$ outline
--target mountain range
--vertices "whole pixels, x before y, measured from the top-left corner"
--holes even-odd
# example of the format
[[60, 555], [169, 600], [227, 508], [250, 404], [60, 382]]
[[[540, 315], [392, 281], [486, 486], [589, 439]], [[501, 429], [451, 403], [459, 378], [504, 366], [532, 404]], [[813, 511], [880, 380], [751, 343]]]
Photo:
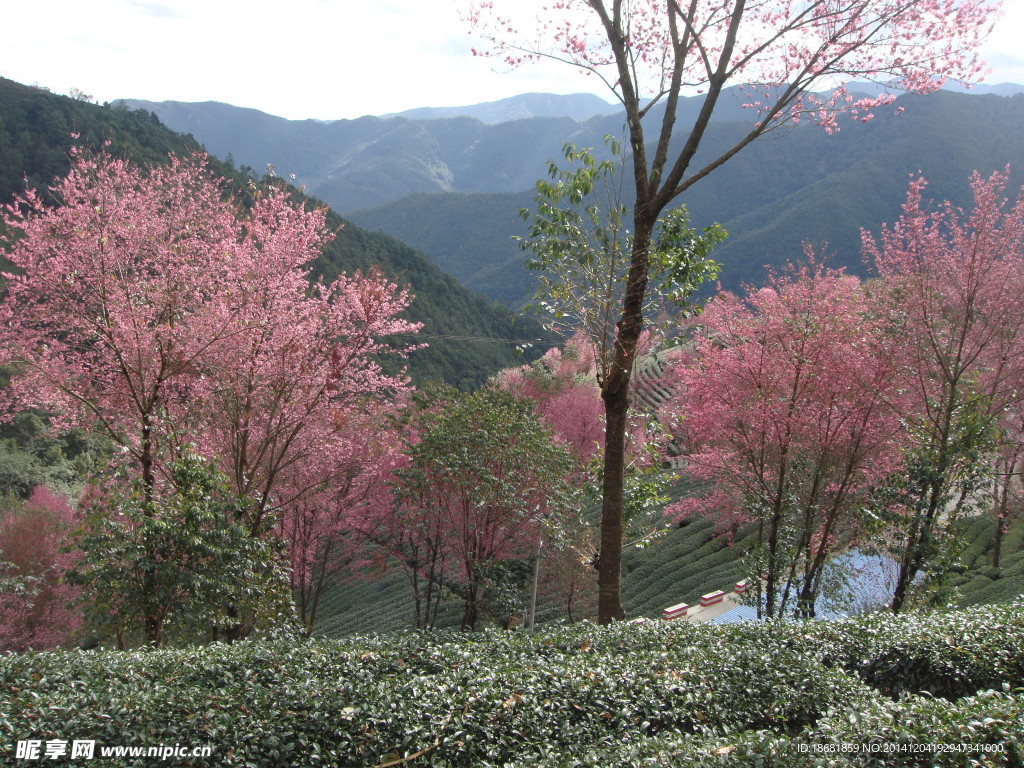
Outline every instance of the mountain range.
[[[293, 121], [222, 104], [124, 101], [121, 106], [147, 110], [176, 130], [191, 134], [214, 154], [260, 170], [270, 164], [363, 227], [389, 234], [420, 250], [466, 286], [513, 307], [520, 306], [534, 286], [513, 236], [526, 233], [517, 211], [531, 206], [536, 179], [545, 175], [547, 161], [561, 157], [563, 142], [602, 148], [605, 135], [622, 136], [622, 115], [573, 113], [581, 103], [602, 110], [591, 98], [530, 95], [513, 100], [441, 111], [414, 111], [405, 115], [327, 122]], [[765, 280], [764, 268], [800, 258], [805, 241], [827, 254], [832, 263], [861, 273], [860, 229], [874, 230], [898, 217], [910, 176], [922, 174], [929, 180], [929, 195], [969, 205], [968, 177], [974, 169], [986, 174], [1010, 166], [1014, 186], [1024, 183], [1024, 87], [1004, 84], [968, 93], [941, 91], [927, 96], [905, 95], [866, 123], [842, 117], [839, 131], [830, 135], [814, 125], [800, 124], [774, 133], [753, 144], [682, 196], [697, 226], [719, 221], [731, 236], [714, 254], [724, 265], [721, 284], [730, 289]], [[742, 94], [734, 91], [719, 110], [701, 151], [706, 159], [740, 135], [751, 118], [742, 107]], [[677, 117], [682, 125], [700, 109], [701, 96], [682, 100]], [[488, 123], [501, 109], [532, 116]]]

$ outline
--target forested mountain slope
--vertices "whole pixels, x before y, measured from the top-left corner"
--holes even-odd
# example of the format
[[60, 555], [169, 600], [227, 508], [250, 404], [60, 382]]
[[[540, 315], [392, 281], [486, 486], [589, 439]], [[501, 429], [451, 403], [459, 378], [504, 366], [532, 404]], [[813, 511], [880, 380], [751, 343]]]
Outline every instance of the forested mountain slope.
[[[402, 284], [407, 284], [416, 296], [407, 316], [424, 323], [423, 338], [431, 346], [414, 352], [409, 361], [409, 371], [418, 382], [437, 377], [464, 388], [478, 384], [498, 369], [523, 362], [514, 349], [523, 339], [536, 339], [543, 333], [537, 324], [519, 318], [480, 295], [468, 291], [417, 252], [389, 236], [367, 232], [333, 214], [329, 222], [340, 230], [313, 269], [314, 275], [334, 276], [341, 271], [367, 270], [375, 265]], [[165, 128], [156, 116], [144, 110], [131, 111], [86, 103], [0, 78], [0, 200], [7, 202], [28, 186], [42, 187], [68, 170], [68, 150], [77, 134], [79, 145], [96, 148], [109, 141], [109, 151], [144, 163], [161, 162], [169, 153], [186, 154], [201, 150], [196, 141]], [[224, 163], [213, 161], [211, 166], [238, 188], [244, 188], [251, 170], [238, 171]]]

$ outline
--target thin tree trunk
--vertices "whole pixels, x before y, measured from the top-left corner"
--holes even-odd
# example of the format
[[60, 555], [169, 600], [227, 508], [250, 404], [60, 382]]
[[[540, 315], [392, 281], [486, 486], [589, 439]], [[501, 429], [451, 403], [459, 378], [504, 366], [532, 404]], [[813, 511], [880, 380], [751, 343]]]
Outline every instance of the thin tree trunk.
[[531, 592], [531, 597], [528, 616], [528, 628], [530, 632], [534, 631], [537, 599], [542, 551], [542, 539], [538, 539], [538, 543], [537, 552], [535, 558], [535, 564]]
[[1002, 543], [1007, 530], [1007, 526], [1004, 513], [996, 518], [996, 526], [992, 541], [992, 566], [996, 568], [1000, 568]]
[[1006, 459], [1001, 469], [1003, 473], [998, 476], [996, 483], [995, 529], [992, 540], [992, 566], [996, 568], [1000, 567], [1002, 545], [1004, 537], [1007, 532], [1009, 523], [1010, 495], [1010, 487], [1016, 472], [1017, 458]]
[[142, 417], [142, 424], [140, 444], [140, 454], [139, 458], [141, 470], [144, 500], [148, 504], [152, 503], [154, 499], [155, 483], [154, 458], [154, 440], [152, 426], [152, 412], [145, 412]]
[[462, 631], [476, 631], [479, 611], [479, 601], [481, 588], [479, 575], [475, 567], [471, 566], [467, 568], [467, 579], [466, 590], [464, 596], [464, 612], [461, 625]]
[[918, 519], [919, 516], [915, 516], [915, 520], [906, 543], [906, 548], [900, 560], [897, 576], [897, 581], [890, 606], [890, 610], [894, 613], [899, 613], [903, 606], [909, 591], [909, 586], [916, 574], [916, 569], [913, 563], [914, 553], [921, 545], [922, 538], [920, 532], [921, 523]]
[[936, 517], [939, 513], [939, 504], [941, 497], [941, 487], [931, 486], [929, 496], [929, 504], [927, 512], [915, 515], [915, 519], [907, 540], [907, 547], [900, 561], [896, 586], [890, 608], [893, 613], [900, 613], [909, 594], [911, 585], [918, 574], [925, 558], [928, 542], [932, 535]]

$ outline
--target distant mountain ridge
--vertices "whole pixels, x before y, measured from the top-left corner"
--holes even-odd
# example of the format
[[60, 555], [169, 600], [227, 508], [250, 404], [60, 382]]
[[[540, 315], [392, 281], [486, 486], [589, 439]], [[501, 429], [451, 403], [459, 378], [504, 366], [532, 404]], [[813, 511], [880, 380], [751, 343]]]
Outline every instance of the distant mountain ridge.
[[143, 109], [156, 115], [170, 129], [193, 136], [212, 154], [261, 171], [271, 164], [282, 177], [291, 178], [340, 212], [388, 202], [414, 192], [456, 191], [460, 192], [511, 191], [530, 187], [543, 163], [559, 151], [563, 137], [570, 136], [595, 119], [583, 124], [570, 117], [538, 117], [489, 125], [471, 117], [418, 120], [401, 117], [383, 118], [370, 116], [330, 122], [286, 120], [253, 110], [217, 103], [148, 102], [129, 100], [115, 103], [124, 109]]
[[[764, 284], [766, 265], [776, 269], [802, 257], [803, 242], [810, 243], [834, 266], [865, 274], [859, 241], [862, 227], [875, 232], [898, 217], [910, 177], [922, 174], [928, 181], [927, 197], [970, 206], [968, 176], [975, 170], [985, 174], [1011, 167], [1011, 196], [1024, 182], [1024, 96], [971, 95], [944, 91], [927, 96], [905, 95], [866, 124], [845, 119], [839, 132], [830, 136], [816, 126], [799, 125], [752, 145], [684, 194], [677, 202], [686, 204], [696, 225], [721, 222], [730, 236], [712, 255], [723, 264], [722, 286], [737, 291], [744, 284]], [[464, 284], [515, 306], [536, 286], [524, 267], [525, 257], [512, 238], [527, 232], [516, 211], [533, 206], [532, 188], [517, 192], [479, 194], [420, 193], [346, 214], [361, 226], [390, 233], [420, 249]], [[711, 130], [702, 153], [705, 160], [744, 130], [744, 124], [723, 121]]]
[[454, 107], [422, 107], [380, 116], [385, 118], [400, 117], [417, 120], [428, 119], [442, 119], [456, 117], [469, 117], [477, 119], [486, 124], [493, 124], [537, 117], [568, 117], [578, 121], [584, 121], [593, 117], [617, 113], [620, 109], [617, 104], [610, 104], [597, 96], [585, 93], [562, 95], [543, 93], [528, 93], [486, 103]]
[[[130, 99], [114, 102], [114, 107], [151, 112], [173, 130], [192, 136], [214, 155], [260, 171], [269, 165], [342, 213], [384, 203], [420, 192], [495, 193], [531, 189], [548, 161], [560, 156], [564, 141], [601, 147], [604, 136], [624, 134], [623, 116], [615, 111], [581, 121], [569, 116], [537, 116], [492, 124], [470, 116], [419, 119], [365, 116], [354, 120], [321, 121], [313, 120], [292, 121], [255, 110], [218, 103], [150, 102]], [[545, 102], [547, 112], [572, 112], [578, 97], [593, 104], [588, 95], [561, 96], [543, 95], [525, 97], [516, 104]], [[733, 89], [716, 112], [716, 120], [739, 119], [743, 114], [743, 96]], [[696, 114], [704, 100], [701, 96], [682, 99], [678, 111], [681, 119]], [[502, 102], [478, 105], [480, 111], [501, 108]]]
[[1024, 93], [1024, 85], [1015, 83], [983, 83], [968, 87], [955, 83], [948, 83], [943, 89], [961, 93], [966, 93], [980, 95], [988, 94], [1002, 96], [1012, 96]]

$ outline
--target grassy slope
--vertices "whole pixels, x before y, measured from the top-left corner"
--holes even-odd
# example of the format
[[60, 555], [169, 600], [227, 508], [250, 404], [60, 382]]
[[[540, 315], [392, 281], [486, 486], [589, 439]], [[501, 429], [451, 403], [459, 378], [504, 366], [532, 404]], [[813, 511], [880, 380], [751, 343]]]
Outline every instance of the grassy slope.
[[[629, 550], [624, 555], [623, 598], [628, 617], [659, 618], [664, 607], [681, 602], [697, 603], [701, 594], [712, 590], [728, 588], [743, 576], [737, 557], [742, 541], [732, 548], [713, 536], [713, 525], [705, 521], [694, 521], [685, 527], [671, 529], [662, 540], [642, 550]], [[413, 614], [413, 601], [405, 575], [396, 567], [378, 578], [348, 580], [329, 591], [322, 600], [317, 634], [329, 637], [394, 630], [410, 626]], [[538, 620], [556, 620], [562, 617], [558, 607], [539, 605]], [[456, 627], [460, 614], [457, 606], [451, 605], [443, 625]]]
[[953, 574], [950, 581], [960, 592], [959, 601], [965, 605], [987, 604], [1007, 602], [1024, 593], [1024, 520], [1020, 520], [1011, 526], [1003, 542], [1003, 553], [999, 568], [992, 567], [990, 544], [994, 526], [992, 521], [979, 518], [967, 524], [969, 543], [961, 558], [964, 567], [963, 573]]

